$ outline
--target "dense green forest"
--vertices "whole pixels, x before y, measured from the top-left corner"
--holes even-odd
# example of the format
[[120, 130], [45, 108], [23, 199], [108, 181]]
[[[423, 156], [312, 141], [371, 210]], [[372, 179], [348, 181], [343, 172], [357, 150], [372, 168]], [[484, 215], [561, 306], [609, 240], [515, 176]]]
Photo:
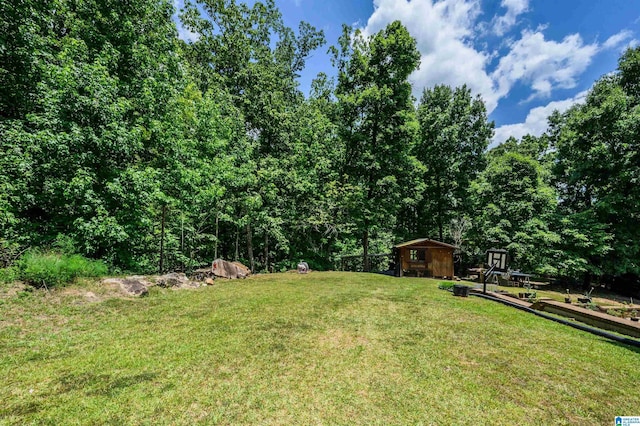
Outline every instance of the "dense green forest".
[[[333, 268], [340, 255], [388, 252], [391, 245], [415, 237], [429, 237], [458, 245], [458, 266], [476, 264], [488, 247], [508, 248], [514, 268], [579, 281], [624, 279], [628, 286], [640, 271], [640, 48], [629, 49], [620, 57], [618, 69], [597, 81], [583, 103], [550, 117], [548, 130], [541, 137], [527, 136], [488, 150], [495, 125], [489, 121], [483, 100], [465, 87], [424, 87], [420, 99], [413, 99], [408, 77], [420, 64], [415, 41], [399, 21], [368, 37], [346, 26], [332, 53], [336, 79], [320, 73], [307, 97], [300, 91], [297, 78], [315, 49], [327, 49], [324, 33], [303, 22], [296, 30], [287, 27], [272, 0], [250, 6], [231, 0], [201, 0], [177, 12], [169, 0], [26, 0], [0, 2], [0, 266], [8, 267], [27, 250], [56, 248], [106, 261], [114, 270], [145, 272], [193, 268], [210, 262], [215, 257], [243, 260], [255, 271], [283, 270], [304, 259], [317, 269]], [[194, 42], [180, 40], [174, 19], [196, 35]]]

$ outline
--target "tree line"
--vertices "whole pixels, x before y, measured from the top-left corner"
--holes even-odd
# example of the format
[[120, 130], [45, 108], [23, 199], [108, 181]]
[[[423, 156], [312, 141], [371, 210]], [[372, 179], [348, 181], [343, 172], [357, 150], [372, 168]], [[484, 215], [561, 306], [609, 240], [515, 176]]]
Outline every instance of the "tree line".
[[[233, 0], [200, 0], [177, 12], [169, 0], [118, 1], [114, 0], [21, 0], [0, 4], [0, 256], [6, 267], [27, 248], [64, 245], [85, 256], [104, 260], [117, 270], [147, 272], [198, 267], [217, 257], [243, 260], [255, 271], [284, 270], [305, 259], [315, 269], [333, 268], [340, 255], [363, 254], [365, 270], [367, 253], [388, 252], [391, 245], [410, 238], [427, 237], [455, 244], [460, 267], [480, 262], [486, 248], [507, 248], [515, 268], [589, 283], [592, 278], [636, 276], [640, 271], [638, 233], [640, 161], [639, 155], [640, 48], [630, 49], [621, 56], [618, 70], [595, 83], [584, 103], [550, 117], [548, 130], [540, 137], [513, 138], [488, 151], [494, 128], [482, 99], [465, 86], [425, 88], [416, 103], [408, 78], [420, 65], [415, 41], [399, 21], [370, 36], [346, 26], [336, 46], [329, 47], [337, 77], [318, 74], [307, 97], [300, 91], [298, 78], [310, 53], [325, 46], [324, 33], [303, 21], [296, 30], [287, 27], [272, 0], [249, 5]], [[188, 43], [179, 38], [175, 18], [195, 36]]]

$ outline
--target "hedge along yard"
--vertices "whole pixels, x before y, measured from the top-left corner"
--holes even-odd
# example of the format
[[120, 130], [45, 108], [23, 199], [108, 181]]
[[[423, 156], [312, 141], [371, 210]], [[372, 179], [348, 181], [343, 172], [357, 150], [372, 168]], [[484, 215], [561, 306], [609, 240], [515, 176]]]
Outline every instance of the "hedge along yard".
[[136, 299], [114, 297], [99, 283], [87, 281], [66, 288], [17, 292], [4, 285], [0, 300], [0, 372], [4, 382], [0, 389], [0, 424], [417, 424], [611, 424], [615, 416], [639, 414], [640, 351], [494, 302], [472, 297], [459, 298], [439, 289], [437, 280], [394, 277], [363, 273], [313, 272], [307, 275], [285, 274], [260, 275], [241, 281], [218, 280], [214, 286], [179, 291], [153, 287], [148, 297]]

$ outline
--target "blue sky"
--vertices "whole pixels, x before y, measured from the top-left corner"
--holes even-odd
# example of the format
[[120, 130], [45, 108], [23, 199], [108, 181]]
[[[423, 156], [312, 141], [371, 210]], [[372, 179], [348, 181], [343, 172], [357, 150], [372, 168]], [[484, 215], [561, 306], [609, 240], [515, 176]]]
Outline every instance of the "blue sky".
[[314, 52], [301, 76], [301, 89], [307, 94], [312, 79], [320, 72], [335, 75], [326, 51], [330, 45], [336, 44], [344, 23], [360, 28], [368, 35], [378, 31], [394, 20], [401, 20], [417, 41], [421, 56], [421, 68], [411, 76], [414, 94], [418, 98], [423, 88], [439, 84], [458, 86], [466, 83], [474, 93], [482, 96], [496, 125], [495, 145], [511, 135], [518, 137], [528, 133], [539, 135], [546, 129], [546, 117], [555, 109], [564, 110], [584, 97], [585, 93], [599, 77], [616, 69], [618, 57], [626, 47], [637, 44], [640, 37], [640, 1], [634, 0], [413, 0], [275, 0], [286, 24], [295, 29], [301, 19], [325, 31], [327, 45]]

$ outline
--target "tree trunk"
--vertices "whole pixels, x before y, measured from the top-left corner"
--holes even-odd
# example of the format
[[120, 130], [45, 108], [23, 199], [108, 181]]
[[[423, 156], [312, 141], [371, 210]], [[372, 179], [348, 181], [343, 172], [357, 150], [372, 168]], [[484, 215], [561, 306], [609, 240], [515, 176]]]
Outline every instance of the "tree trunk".
[[254, 260], [253, 253], [252, 238], [251, 225], [247, 224], [246, 228], [247, 238], [247, 248], [249, 264], [250, 269], [251, 273], [254, 273]]
[[190, 254], [189, 259], [189, 263], [188, 267], [190, 272], [192, 271], [194, 265], [195, 251], [194, 253], [195, 239], [195, 233], [192, 233], [192, 235], [189, 246], [189, 252]]
[[184, 237], [184, 212], [181, 212], [181, 251], [182, 263], [181, 261], [182, 267], [182, 272], [186, 272], [186, 266], [184, 262], [185, 254], [184, 246], [185, 242]]
[[235, 251], [235, 255], [234, 260], [237, 261], [238, 261], [239, 257], [239, 227], [237, 227], [236, 232], [236, 236]]
[[268, 274], [269, 270], [269, 258], [268, 260], [269, 252], [269, 244], [268, 233], [265, 229], [265, 246], [264, 250], [265, 266], [265, 270]]
[[161, 230], [160, 249], [159, 270], [159, 274], [163, 274], [164, 264], [164, 247], [165, 227], [166, 211], [166, 207], [164, 204], [162, 208]]
[[583, 290], [587, 290], [586, 291], [590, 290], [592, 283], [592, 275], [590, 272], [586, 272], [583, 278], [583, 282], [582, 286]]
[[215, 242], [214, 255], [214, 259], [217, 259], [218, 257], [218, 247], [219, 227], [219, 216], [217, 212], [216, 215], [216, 220]]
[[443, 213], [442, 192], [441, 183], [439, 177], [437, 179], [438, 205], [438, 208], [437, 217], [439, 236], [439, 241], [443, 242], [443, 228], [442, 217]]
[[363, 268], [364, 272], [369, 272], [369, 264], [368, 253], [369, 237], [369, 233], [368, 229], [364, 231], [363, 238], [362, 243], [363, 241]]

